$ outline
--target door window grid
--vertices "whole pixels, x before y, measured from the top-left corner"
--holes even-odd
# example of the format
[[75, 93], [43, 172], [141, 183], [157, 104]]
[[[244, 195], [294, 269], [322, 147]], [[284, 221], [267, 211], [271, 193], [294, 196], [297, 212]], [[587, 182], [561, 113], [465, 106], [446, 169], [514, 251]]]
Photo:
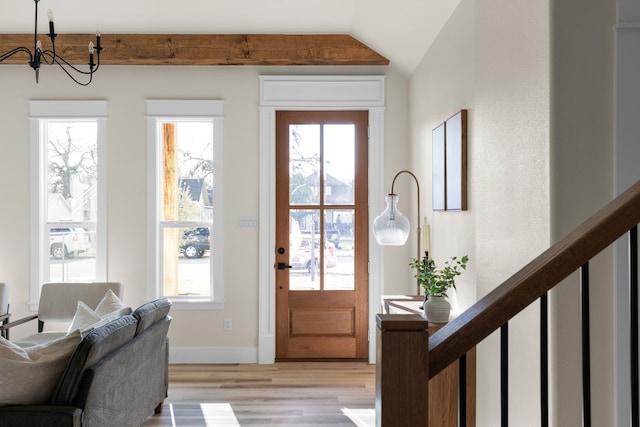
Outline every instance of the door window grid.
[[[289, 245], [290, 263], [292, 267], [289, 283], [289, 290], [353, 290], [355, 285], [354, 278], [354, 237], [351, 225], [354, 219], [355, 128], [353, 124], [324, 124], [295, 124], [289, 126], [289, 200], [290, 230]], [[338, 266], [338, 259], [343, 260]]]

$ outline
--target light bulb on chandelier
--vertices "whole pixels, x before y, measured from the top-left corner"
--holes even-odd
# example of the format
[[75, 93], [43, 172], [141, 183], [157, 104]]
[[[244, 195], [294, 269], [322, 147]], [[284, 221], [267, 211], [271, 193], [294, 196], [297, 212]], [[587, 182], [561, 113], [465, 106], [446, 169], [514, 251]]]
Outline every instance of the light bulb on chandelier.
[[[22, 53], [27, 54], [29, 58], [28, 65], [35, 71], [37, 84], [39, 81], [39, 73], [41, 64], [52, 65], [57, 65], [76, 83], [83, 86], [89, 85], [92, 81], [93, 74], [97, 71], [100, 65], [100, 52], [105, 49], [101, 45], [101, 35], [99, 31], [96, 32], [96, 43], [89, 42], [88, 48], [89, 54], [88, 70], [83, 70], [73, 65], [67, 60], [56, 53], [55, 40], [58, 35], [54, 30], [54, 23], [52, 10], [48, 10], [49, 26], [49, 32], [47, 35], [51, 42], [51, 49], [44, 49], [40, 40], [38, 40], [38, 4], [40, 0], [34, 0], [35, 8], [35, 19], [34, 30], [33, 51], [25, 46], [17, 47], [0, 55], [0, 63], [17, 54]], [[88, 76], [86, 81], [81, 81], [71, 73], [75, 73], [79, 76]]]

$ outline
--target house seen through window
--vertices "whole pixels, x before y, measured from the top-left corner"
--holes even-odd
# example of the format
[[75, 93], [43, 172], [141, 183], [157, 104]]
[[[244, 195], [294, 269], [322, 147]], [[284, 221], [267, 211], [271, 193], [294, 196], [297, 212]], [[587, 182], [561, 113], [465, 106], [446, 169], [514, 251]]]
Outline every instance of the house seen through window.
[[161, 207], [160, 238], [163, 250], [162, 255], [164, 295], [179, 296], [211, 297], [211, 229], [213, 218], [213, 121], [162, 122], [161, 126], [162, 131], [161, 176], [162, 200]]
[[150, 221], [147, 232], [148, 242], [149, 291], [151, 295], [170, 297], [175, 304], [187, 308], [194, 303], [208, 304], [212, 307], [221, 307], [223, 295], [222, 248], [223, 241], [222, 212], [222, 101], [197, 101], [147, 100], [149, 171], [148, 216], [156, 221]]
[[106, 207], [105, 198], [107, 101], [30, 101], [31, 160], [30, 164], [31, 186], [31, 266], [30, 299], [32, 304], [37, 304], [41, 284], [48, 281], [64, 282], [77, 281], [106, 281]]
[[49, 243], [45, 249], [48, 253], [44, 257], [49, 259], [49, 281], [92, 281], [96, 279], [96, 236], [98, 188], [97, 124], [95, 120], [83, 121], [45, 121], [47, 176], [46, 174], [47, 200], [47, 218], [45, 230]]

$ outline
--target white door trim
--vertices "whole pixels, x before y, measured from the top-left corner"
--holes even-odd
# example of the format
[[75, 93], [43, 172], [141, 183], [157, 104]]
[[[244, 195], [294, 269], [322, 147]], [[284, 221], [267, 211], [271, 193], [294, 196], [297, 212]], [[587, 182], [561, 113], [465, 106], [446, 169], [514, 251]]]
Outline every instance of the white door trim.
[[[271, 365], [275, 360], [275, 273], [274, 269], [275, 255], [275, 114], [277, 110], [368, 110], [369, 117], [369, 194], [383, 194], [383, 175], [384, 129], [384, 76], [260, 76], [259, 171], [259, 279], [259, 321], [258, 363]], [[383, 272], [383, 252], [370, 234], [369, 248], [369, 362], [375, 363], [376, 346], [375, 317], [379, 310]], [[369, 198], [369, 215], [372, 219], [384, 208], [379, 197]]]

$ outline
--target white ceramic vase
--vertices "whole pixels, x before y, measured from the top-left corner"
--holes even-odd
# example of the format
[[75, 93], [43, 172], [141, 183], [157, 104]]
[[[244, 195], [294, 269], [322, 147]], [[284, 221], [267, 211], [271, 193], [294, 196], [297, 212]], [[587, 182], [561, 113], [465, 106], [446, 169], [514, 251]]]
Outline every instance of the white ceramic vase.
[[424, 306], [424, 312], [426, 317], [429, 322], [438, 323], [444, 323], [448, 322], [451, 309], [451, 306], [448, 300], [443, 296], [436, 296], [432, 295], [425, 301]]

